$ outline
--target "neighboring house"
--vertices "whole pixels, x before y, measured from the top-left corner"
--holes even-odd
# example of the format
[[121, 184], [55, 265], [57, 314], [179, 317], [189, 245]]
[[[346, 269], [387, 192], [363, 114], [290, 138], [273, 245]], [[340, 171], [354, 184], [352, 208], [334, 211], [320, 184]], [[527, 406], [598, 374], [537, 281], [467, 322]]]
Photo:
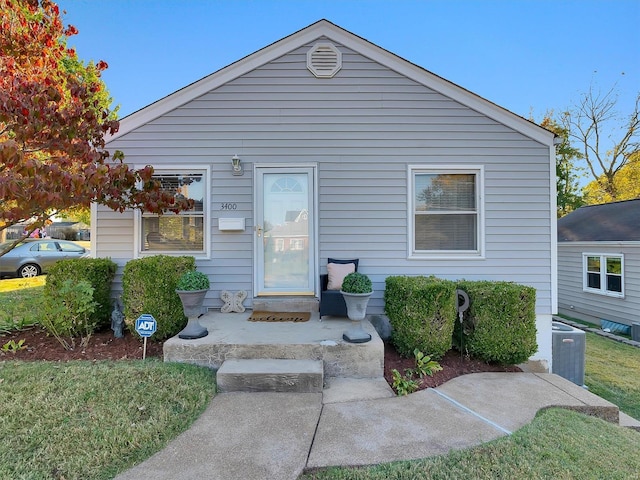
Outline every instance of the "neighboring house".
[[390, 275], [433, 275], [450, 279], [508, 280], [537, 288], [538, 359], [547, 367], [551, 359], [551, 320], [556, 308], [555, 152], [552, 133], [323, 19], [228, 66], [122, 119], [119, 132], [107, 140], [107, 149], [124, 151], [127, 162], [136, 168], [151, 164], [167, 189], [198, 201], [194, 210], [159, 216], [129, 210], [123, 214], [94, 206], [92, 226], [92, 253], [110, 257], [122, 267], [129, 259], [160, 253], [195, 255], [199, 269], [211, 276], [212, 288], [205, 301], [209, 309], [221, 308], [220, 291], [248, 291], [247, 307], [262, 297], [293, 296], [319, 297], [319, 275], [326, 272], [327, 258], [360, 258], [359, 270], [372, 278], [375, 290], [367, 313], [383, 313], [385, 278]]
[[69, 221], [62, 221], [58, 222], [54, 222], [46, 227], [46, 231], [49, 237], [70, 240], [90, 240], [90, 227], [83, 222]]
[[19, 223], [14, 225], [7, 227], [0, 232], [0, 242], [3, 242], [20, 238], [25, 230], [29, 225], [28, 223]]
[[[49, 223], [45, 229], [47, 236], [58, 239], [75, 240], [90, 240], [90, 227], [82, 222], [71, 222], [57, 222]], [[7, 240], [12, 240], [20, 238], [25, 230], [29, 225], [29, 223], [21, 223], [8, 227], [1, 232], [0, 242]]]
[[598, 324], [603, 320], [629, 325], [640, 320], [640, 199], [630, 200], [582, 207], [558, 220], [558, 301], [559, 313]]

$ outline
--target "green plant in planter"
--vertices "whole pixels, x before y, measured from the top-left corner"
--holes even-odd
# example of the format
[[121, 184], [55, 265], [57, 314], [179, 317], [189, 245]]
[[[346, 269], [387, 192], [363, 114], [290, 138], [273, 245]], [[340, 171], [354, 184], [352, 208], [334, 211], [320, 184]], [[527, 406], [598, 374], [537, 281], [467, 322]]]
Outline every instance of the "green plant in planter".
[[372, 287], [372, 283], [370, 279], [367, 275], [357, 272], [353, 272], [346, 275], [343, 281], [341, 291], [346, 293], [361, 294], [370, 293], [373, 291]]
[[364, 343], [371, 340], [371, 335], [363, 329], [362, 322], [366, 316], [367, 305], [370, 297], [373, 292], [372, 283], [368, 276], [359, 272], [354, 272], [345, 276], [342, 285], [341, 292], [344, 299], [347, 310], [347, 316], [352, 322], [353, 327], [343, 333], [343, 339], [348, 342], [353, 343]]
[[201, 272], [193, 270], [186, 272], [180, 277], [176, 286], [176, 290], [187, 291], [209, 290], [210, 284], [208, 276]]
[[176, 287], [176, 291], [182, 303], [184, 313], [188, 320], [187, 326], [177, 336], [182, 339], [196, 339], [204, 337], [208, 334], [208, 330], [198, 323], [198, 318], [202, 312], [202, 306], [210, 284], [208, 277], [204, 274], [195, 270], [191, 270], [184, 273], [178, 280]]

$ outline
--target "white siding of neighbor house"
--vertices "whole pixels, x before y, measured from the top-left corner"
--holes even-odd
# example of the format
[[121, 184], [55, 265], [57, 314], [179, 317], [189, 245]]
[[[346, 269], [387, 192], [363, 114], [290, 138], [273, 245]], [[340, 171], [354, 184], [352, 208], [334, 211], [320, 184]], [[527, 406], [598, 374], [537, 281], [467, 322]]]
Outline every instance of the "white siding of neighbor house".
[[[248, 305], [253, 295], [253, 164], [317, 164], [319, 270], [324, 273], [327, 257], [360, 259], [360, 271], [371, 275], [376, 292], [370, 302], [368, 313], [382, 313], [384, 281], [388, 275], [432, 275], [453, 279], [480, 279], [512, 281], [537, 287], [537, 315], [551, 316], [552, 307], [554, 216], [549, 147], [343, 46], [343, 68], [331, 79], [316, 79], [306, 68], [306, 54], [315, 41], [253, 70], [111, 141], [107, 149], [124, 151], [127, 162], [135, 165], [174, 166], [181, 164], [211, 166], [211, 259], [197, 261], [199, 269], [212, 276], [212, 290], [207, 298], [208, 307], [220, 308], [220, 290], [248, 290]], [[485, 249], [483, 258], [407, 259], [408, 165], [484, 166]], [[133, 215], [100, 212], [95, 233], [97, 255], [114, 257], [121, 264], [133, 256]], [[245, 217], [246, 229], [243, 233], [218, 232], [218, 217]], [[235, 153], [242, 159], [245, 175], [231, 176], [231, 158]], [[236, 203], [238, 209], [230, 213], [220, 209], [221, 203]]]
[[[640, 242], [558, 242], [558, 313], [597, 324], [603, 319], [629, 325], [633, 322], [640, 322]], [[624, 254], [624, 269], [623, 276], [625, 297], [620, 298], [583, 291], [583, 253], [602, 254]]]

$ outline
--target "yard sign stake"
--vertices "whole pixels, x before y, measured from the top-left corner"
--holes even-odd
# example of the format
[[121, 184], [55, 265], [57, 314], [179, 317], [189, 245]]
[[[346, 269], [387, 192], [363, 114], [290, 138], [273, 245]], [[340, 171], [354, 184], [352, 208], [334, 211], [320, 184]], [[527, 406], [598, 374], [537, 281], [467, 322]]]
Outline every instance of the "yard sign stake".
[[157, 323], [155, 319], [152, 315], [148, 314], [141, 314], [136, 321], [135, 327], [137, 332], [143, 339], [143, 360], [147, 359], [146, 358], [146, 354], [147, 338], [151, 336], [156, 331], [157, 327]]

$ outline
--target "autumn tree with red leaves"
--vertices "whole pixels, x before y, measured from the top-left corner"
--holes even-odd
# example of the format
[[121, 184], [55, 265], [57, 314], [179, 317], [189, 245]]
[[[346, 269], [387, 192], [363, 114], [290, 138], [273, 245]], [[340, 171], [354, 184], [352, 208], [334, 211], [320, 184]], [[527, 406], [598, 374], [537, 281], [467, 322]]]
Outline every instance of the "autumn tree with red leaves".
[[[78, 33], [74, 26], [63, 26], [58, 6], [50, 0], [0, 0], [0, 232], [17, 223], [29, 221], [26, 234], [45, 225], [53, 215], [71, 208], [88, 208], [93, 201], [117, 211], [138, 207], [150, 212], [177, 211], [192, 207], [188, 201], [177, 199], [161, 191], [159, 183], [152, 179], [153, 170], [150, 166], [134, 171], [123, 163], [123, 153], [116, 150], [111, 156], [105, 149], [105, 136], [117, 132], [119, 126], [107, 104], [108, 95], [99, 74], [108, 67], [105, 62], [83, 64], [73, 49], [67, 48], [67, 38]], [[0, 249], [0, 257], [13, 248], [17, 241]]]

